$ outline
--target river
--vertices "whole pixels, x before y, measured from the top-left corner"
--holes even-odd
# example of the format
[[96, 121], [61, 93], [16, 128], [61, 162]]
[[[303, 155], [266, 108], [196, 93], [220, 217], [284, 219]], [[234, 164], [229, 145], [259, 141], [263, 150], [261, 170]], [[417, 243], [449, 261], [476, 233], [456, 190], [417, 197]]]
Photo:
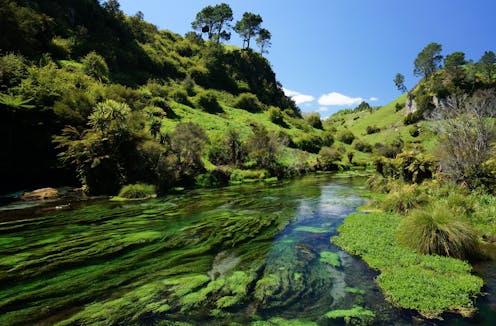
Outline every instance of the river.
[[[376, 274], [359, 259], [346, 253], [329, 241], [345, 217], [363, 203], [364, 178], [342, 177], [324, 174], [269, 185], [255, 184], [208, 190], [189, 191], [184, 194], [143, 201], [112, 202], [105, 199], [65, 202], [49, 202], [35, 207], [10, 205], [0, 210], [0, 325], [189, 325], [332, 325], [344, 322], [407, 325], [418, 321], [415, 313], [395, 308], [387, 303], [374, 281]], [[490, 322], [495, 315], [494, 302], [491, 295], [482, 300], [480, 316], [471, 321], [464, 321], [448, 315], [448, 323], [479, 324]], [[494, 280], [493, 263], [478, 266], [480, 274]], [[487, 290], [492, 291], [494, 281], [489, 281]], [[62, 210], [50, 211], [55, 205]]]

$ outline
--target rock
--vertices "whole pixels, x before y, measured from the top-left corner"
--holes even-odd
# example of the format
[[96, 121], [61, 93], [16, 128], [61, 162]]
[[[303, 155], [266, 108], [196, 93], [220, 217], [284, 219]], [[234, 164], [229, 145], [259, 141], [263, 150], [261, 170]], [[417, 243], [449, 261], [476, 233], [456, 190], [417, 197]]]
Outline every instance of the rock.
[[24, 193], [20, 198], [23, 200], [38, 200], [51, 199], [58, 198], [59, 194], [58, 190], [53, 188], [40, 188], [42, 189], [38, 189], [31, 192]]
[[405, 110], [406, 114], [408, 114], [416, 112], [418, 109], [417, 104], [413, 98], [409, 97], [408, 98], [405, 105]]

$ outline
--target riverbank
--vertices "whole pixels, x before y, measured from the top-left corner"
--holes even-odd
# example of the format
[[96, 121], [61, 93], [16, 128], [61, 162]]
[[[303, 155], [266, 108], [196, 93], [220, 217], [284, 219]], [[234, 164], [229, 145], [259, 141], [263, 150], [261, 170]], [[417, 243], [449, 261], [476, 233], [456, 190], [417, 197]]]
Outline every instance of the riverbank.
[[[472, 265], [467, 261], [438, 255], [424, 254], [401, 242], [405, 237], [415, 237], [415, 243], [432, 240], [422, 239], [429, 233], [417, 234], [417, 230], [428, 226], [432, 232], [448, 232], [445, 240], [450, 247], [449, 241], [459, 241], [452, 238], [457, 234], [451, 228], [459, 228], [461, 232], [477, 234], [477, 250], [471, 258], [472, 262], [493, 257], [489, 253], [494, 252], [495, 247], [493, 241], [495, 226], [494, 196], [481, 193], [471, 193], [465, 189], [447, 184], [442, 185], [436, 181], [425, 182], [421, 185], [408, 185], [397, 181], [381, 179], [375, 176], [368, 180], [372, 192], [366, 195], [371, 200], [363, 207], [358, 209], [364, 213], [350, 215], [338, 229], [339, 235], [331, 240], [349, 252], [360, 257], [372, 268], [380, 272], [377, 281], [388, 301], [399, 307], [416, 310], [425, 317], [431, 319], [444, 319], [447, 313], [456, 313], [468, 318], [474, 316], [477, 311], [475, 304], [477, 298], [484, 294], [483, 279], [472, 274]], [[421, 225], [428, 220], [415, 220], [420, 217], [429, 216], [429, 225]], [[435, 226], [441, 231], [435, 231]]]

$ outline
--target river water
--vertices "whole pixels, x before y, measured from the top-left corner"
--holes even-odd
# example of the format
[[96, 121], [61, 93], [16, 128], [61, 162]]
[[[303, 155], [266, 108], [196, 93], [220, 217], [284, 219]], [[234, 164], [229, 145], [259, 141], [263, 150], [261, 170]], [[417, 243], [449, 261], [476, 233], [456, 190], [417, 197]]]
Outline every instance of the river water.
[[[247, 185], [210, 190], [198, 190], [158, 199], [128, 202], [112, 202], [102, 198], [81, 202], [50, 202], [34, 207], [10, 205], [0, 208], [0, 325], [282, 325], [331, 325], [349, 323], [371, 323], [382, 325], [434, 324], [441, 322], [419, 321], [415, 313], [395, 308], [387, 303], [374, 281], [376, 274], [360, 260], [346, 253], [330, 242], [342, 220], [364, 202], [359, 193], [364, 191], [365, 179], [341, 177], [330, 175], [315, 175], [271, 185]], [[488, 295], [480, 304], [481, 314], [472, 320], [463, 320], [447, 315], [447, 324], [490, 324], [495, 314], [493, 295]], [[494, 284], [494, 265], [478, 265], [479, 272], [489, 280], [487, 290], [492, 291]]]

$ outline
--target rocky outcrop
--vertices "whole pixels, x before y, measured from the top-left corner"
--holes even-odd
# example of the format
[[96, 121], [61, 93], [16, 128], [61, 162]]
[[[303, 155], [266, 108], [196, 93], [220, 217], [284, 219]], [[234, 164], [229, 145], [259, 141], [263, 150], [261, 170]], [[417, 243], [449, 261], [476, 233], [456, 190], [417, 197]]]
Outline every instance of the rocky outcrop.
[[405, 109], [406, 115], [416, 112], [418, 109], [417, 103], [415, 101], [413, 97], [408, 96], [408, 97], [405, 104]]
[[57, 189], [51, 188], [40, 188], [42, 189], [38, 189], [31, 192], [24, 193], [20, 198], [23, 200], [37, 200], [52, 199], [57, 198], [59, 197], [59, 193]]

